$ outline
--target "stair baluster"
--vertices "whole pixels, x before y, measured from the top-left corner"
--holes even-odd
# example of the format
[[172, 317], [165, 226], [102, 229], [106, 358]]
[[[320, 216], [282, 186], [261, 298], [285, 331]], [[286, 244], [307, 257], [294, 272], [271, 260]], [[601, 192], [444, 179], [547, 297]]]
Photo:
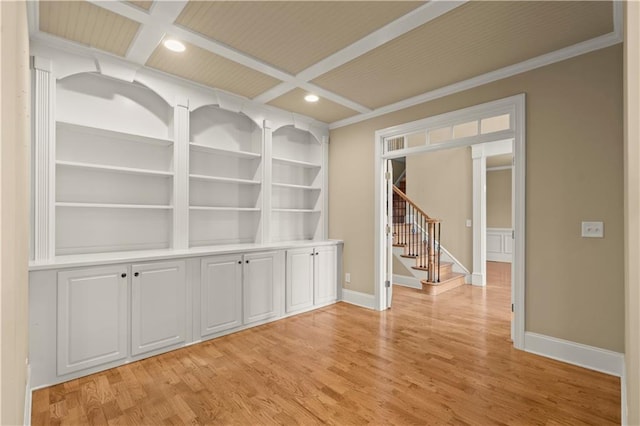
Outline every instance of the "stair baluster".
[[404, 245], [406, 255], [417, 258], [416, 265], [427, 270], [427, 282], [434, 283], [439, 283], [441, 279], [440, 273], [441, 265], [440, 259], [441, 255], [440, 241], [441, 231], [441, 221], [430, 217], [409, 199], [404, 192], [394, 185], [394, 200], [393, 219], [395, 230], [395, 244]]

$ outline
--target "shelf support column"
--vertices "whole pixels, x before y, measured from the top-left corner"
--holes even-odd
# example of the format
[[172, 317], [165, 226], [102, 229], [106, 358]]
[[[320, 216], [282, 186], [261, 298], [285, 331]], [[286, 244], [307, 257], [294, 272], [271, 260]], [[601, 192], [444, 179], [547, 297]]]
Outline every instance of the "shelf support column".
[[189, 110], [188, 99], [184, 98], [177, 98], [174, 110], [174, 164], [173, 199], [173, 249], [187, 249], [189, 246], [189, 135]]
[[472, 187], [473, 197], [473, 261], [472, 284], [479, 286], [486, 286], [486, 156], [484, 144], [472, 145], [473, 183]]
[[52, 73], [52, 64], [50, 60], [32, 56], [32, 74], [33, 128], [32, 147], [33, 151], [32, 188], [32, 213], [33, 233], [31, 243], [31, 256], [35, 262], [44, 262], [52, 260], [55, 256], [55, 124], [53, 110], [55, 99], [55, 78]]
[[322, 167], [320, 173], [322, 173], [322, 187], [320, 197], [321, 218], [320, 219], [322, 228], [317, 238], [325, 240], [328, 239], [328, 197], [327, 193], [328, 185], [328, 172], [329, 150], [329, 136], [323, 136], [321, 140], [322, 152]]
[[262, 183], [262, 242], [268, 243], [273, 241], [272, 228], [272, 125], [270, 121], [264, 120], [263, 124], [262, 163], [263, 176]]

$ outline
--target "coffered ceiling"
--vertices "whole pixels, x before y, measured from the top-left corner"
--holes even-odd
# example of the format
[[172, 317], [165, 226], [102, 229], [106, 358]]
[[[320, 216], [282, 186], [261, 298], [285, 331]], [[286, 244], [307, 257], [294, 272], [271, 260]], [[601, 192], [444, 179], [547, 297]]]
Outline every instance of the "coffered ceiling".
[[[500, 1], [496, 2], [434, 1], [164, 1], [50, 1], [29, 2], [31, 37], [45, 41], [55, 39], [108, 52], [131, 62], [329, 123], [336, 127], [431, 99], [446, 93], [490, 81], [620, 42], [621, 5], [614, 2], [596, 1]], [[186, 52], [176, 53], [168, 50], [160, 43], [169, 36], [186, 44]], [[321, 99], [312, 105], [302, 99], [308, 93], [317, 94]]]

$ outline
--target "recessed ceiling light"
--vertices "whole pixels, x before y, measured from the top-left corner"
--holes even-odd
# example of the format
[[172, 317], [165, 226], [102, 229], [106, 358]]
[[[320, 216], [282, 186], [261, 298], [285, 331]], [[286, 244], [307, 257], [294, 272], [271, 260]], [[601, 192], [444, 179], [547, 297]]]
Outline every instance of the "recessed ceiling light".
[[317, 102], [319, 99], [320, 98], [316, 95], [312, 94], [309, 94], [304, 97], [305, 101], [312, 103]]
[[177, 40], [173, 39], [168, 39], [163, 42], [163, 43], [166, 48], [174, 52], [184, 52], [186, 48], [184, 44], [181, 42]]

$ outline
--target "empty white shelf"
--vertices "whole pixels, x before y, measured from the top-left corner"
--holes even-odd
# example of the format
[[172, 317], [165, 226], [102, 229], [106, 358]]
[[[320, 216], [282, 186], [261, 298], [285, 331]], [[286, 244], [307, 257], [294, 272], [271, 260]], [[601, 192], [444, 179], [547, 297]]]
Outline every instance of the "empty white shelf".
[[275, 212], [279, 212], [298, 213], [320, 213], [320, 210], [310, 209], [271, 209]]
[[126, 204], [104, 203], [93, 203], [71, 202], [56, 202], [56, 207], [67, 207], [90, 208], [106, 208], [129, 209], [173, 209], [173, 206], [169, 205], [157, 205], [135, 204]]
[[146, 175], [163, 176], [170, 177], [174, 175], [173, 172], [144, 169], [124, 167], [90, 163], [69, 161], [57, 160], [56, 165], [60, 166], [87, 169], [125, 173], [131, 174]]
[[255, 180], [241, 179], [235, 178], [231, 178], [211, 176], [194, 174], [190, 174], [189, 177], [192, 179], [204, 180], [208, 181], [217, 182], [228, 183], [241, 184], [254, 185], [258, 185], [262, 182]]
[[276, 187], [305, 190], [319, 190], [322, 188], [317, 187], [302, 185], [293, 184], [279, 183], [274, 183], [272, 184], [275, 188]]
[[321, 165], [319, 164], [296, 160], [288, 159], [280, 157], [272, 157], [273, 162], [301, 167], [308, 168], [321, 168]]
[[256, 212], [260, 211], [260, 208], [256, 208], [234, 207], [221, 207], [201, 206], [190, 206], [189, 209], [192, 210], [197, 210], [220, 211], [241, 211]]
[[166, 146], [173, 144], [173, 140], [141, 135], [122, 132], [95, 127], [87, 126], [66, 122], [58, 121], [56, 125], [60, 128], [64, 128], [77, 133], [82, 133], [88, 135], [94, 135], [127, 141], [152, 144]]
[[206, 145], [191, 142], [190, 146], [193, 150], [202, 152], [235, 157], [239, 158], [250, 159], [256, 159], [261, 157], [261, 154], [251, 152], [243, 151], [236, 151], [218, 148], [213, 147]]

